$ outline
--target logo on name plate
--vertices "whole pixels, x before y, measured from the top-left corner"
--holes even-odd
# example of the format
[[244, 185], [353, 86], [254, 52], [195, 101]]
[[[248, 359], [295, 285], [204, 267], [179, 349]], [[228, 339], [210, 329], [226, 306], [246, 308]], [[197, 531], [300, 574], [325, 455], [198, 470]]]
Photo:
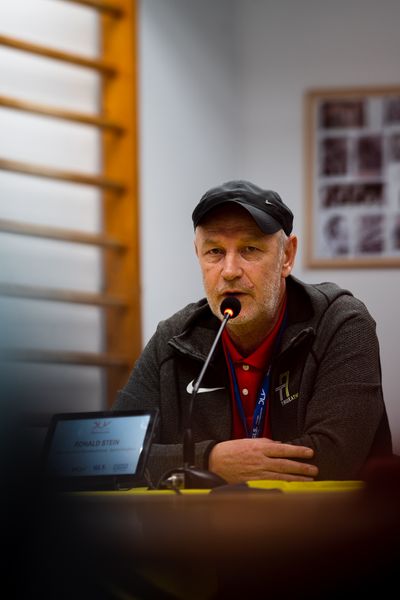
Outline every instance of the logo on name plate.
[[282, 406], [287, 404], [298, 398], [299, 394], [298, 392], [290, 394], [289, 387], [289, 371], [285, 371], [279, 375], [279, 385], [274, 390], [279, 393], [279, 398]]
[[111, 423], [111, 421], [103, 420], [95, 420], [92, 426], [91, 433], [100, 433], [104, 434], [105, 433], [109, 433], [109, 427]]

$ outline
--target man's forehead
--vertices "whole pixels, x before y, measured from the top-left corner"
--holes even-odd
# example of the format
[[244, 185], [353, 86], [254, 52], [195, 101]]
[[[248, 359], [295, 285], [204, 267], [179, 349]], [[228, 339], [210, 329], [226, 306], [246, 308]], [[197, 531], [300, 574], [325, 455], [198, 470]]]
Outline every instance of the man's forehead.
[[213, 240], [219, 237], [239, 237], [243, 239], [258, 239], [271, 237], [271, 233], [270, 235], [264, 233], [258, 228], [256, 224], [250, 224], [239, 223], [235, 224], [226, 222], [221, 224], [214, 223], [203, 227], [199, 226], [196, 230], [196, 237], [199, 237], [205, 240]]

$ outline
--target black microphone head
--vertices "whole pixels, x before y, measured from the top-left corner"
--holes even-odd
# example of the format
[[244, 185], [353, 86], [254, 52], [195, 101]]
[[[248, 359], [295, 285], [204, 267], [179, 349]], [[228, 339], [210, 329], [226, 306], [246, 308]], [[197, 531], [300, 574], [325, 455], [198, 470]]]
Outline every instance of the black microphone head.
[[225, 317], [228, 313], [230, 318], [235, 318], [240, 312], [241, 308], [241, 304], [238, 298], [234, 296], [227, 296], [222, 302], [220, 308], [221, 312]]

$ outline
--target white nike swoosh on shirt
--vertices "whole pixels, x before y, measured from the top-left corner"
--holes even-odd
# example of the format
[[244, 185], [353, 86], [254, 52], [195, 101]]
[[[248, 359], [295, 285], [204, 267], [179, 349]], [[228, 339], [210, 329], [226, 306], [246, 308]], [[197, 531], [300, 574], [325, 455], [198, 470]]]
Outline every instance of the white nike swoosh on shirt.
[[[213, 391], [225, 389], [224, 387], [206, 388], [202, 388], [200, 387], [197, 391], [197, 393], [202, 393], [211, 392]], [[186, 390], [188, 394], [192, 394], [193, 392], [193, 384], [195, 380], [193, 379], [194, 380], [190, 381], [186, 388]]]

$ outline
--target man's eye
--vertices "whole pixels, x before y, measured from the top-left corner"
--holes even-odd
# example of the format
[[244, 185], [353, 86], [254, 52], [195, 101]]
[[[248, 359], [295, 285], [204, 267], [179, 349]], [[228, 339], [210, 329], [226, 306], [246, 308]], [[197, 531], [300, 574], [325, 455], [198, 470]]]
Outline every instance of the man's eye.
[[244, 252], [247, 253], [253, 253], [257, 251], [257, 248], [253, 246], [247, 246], [244, 248]]
[[218, 255], [222, 253], [222, 250], [218, 248], [210, 248], [207, 253], [211, 255]]

